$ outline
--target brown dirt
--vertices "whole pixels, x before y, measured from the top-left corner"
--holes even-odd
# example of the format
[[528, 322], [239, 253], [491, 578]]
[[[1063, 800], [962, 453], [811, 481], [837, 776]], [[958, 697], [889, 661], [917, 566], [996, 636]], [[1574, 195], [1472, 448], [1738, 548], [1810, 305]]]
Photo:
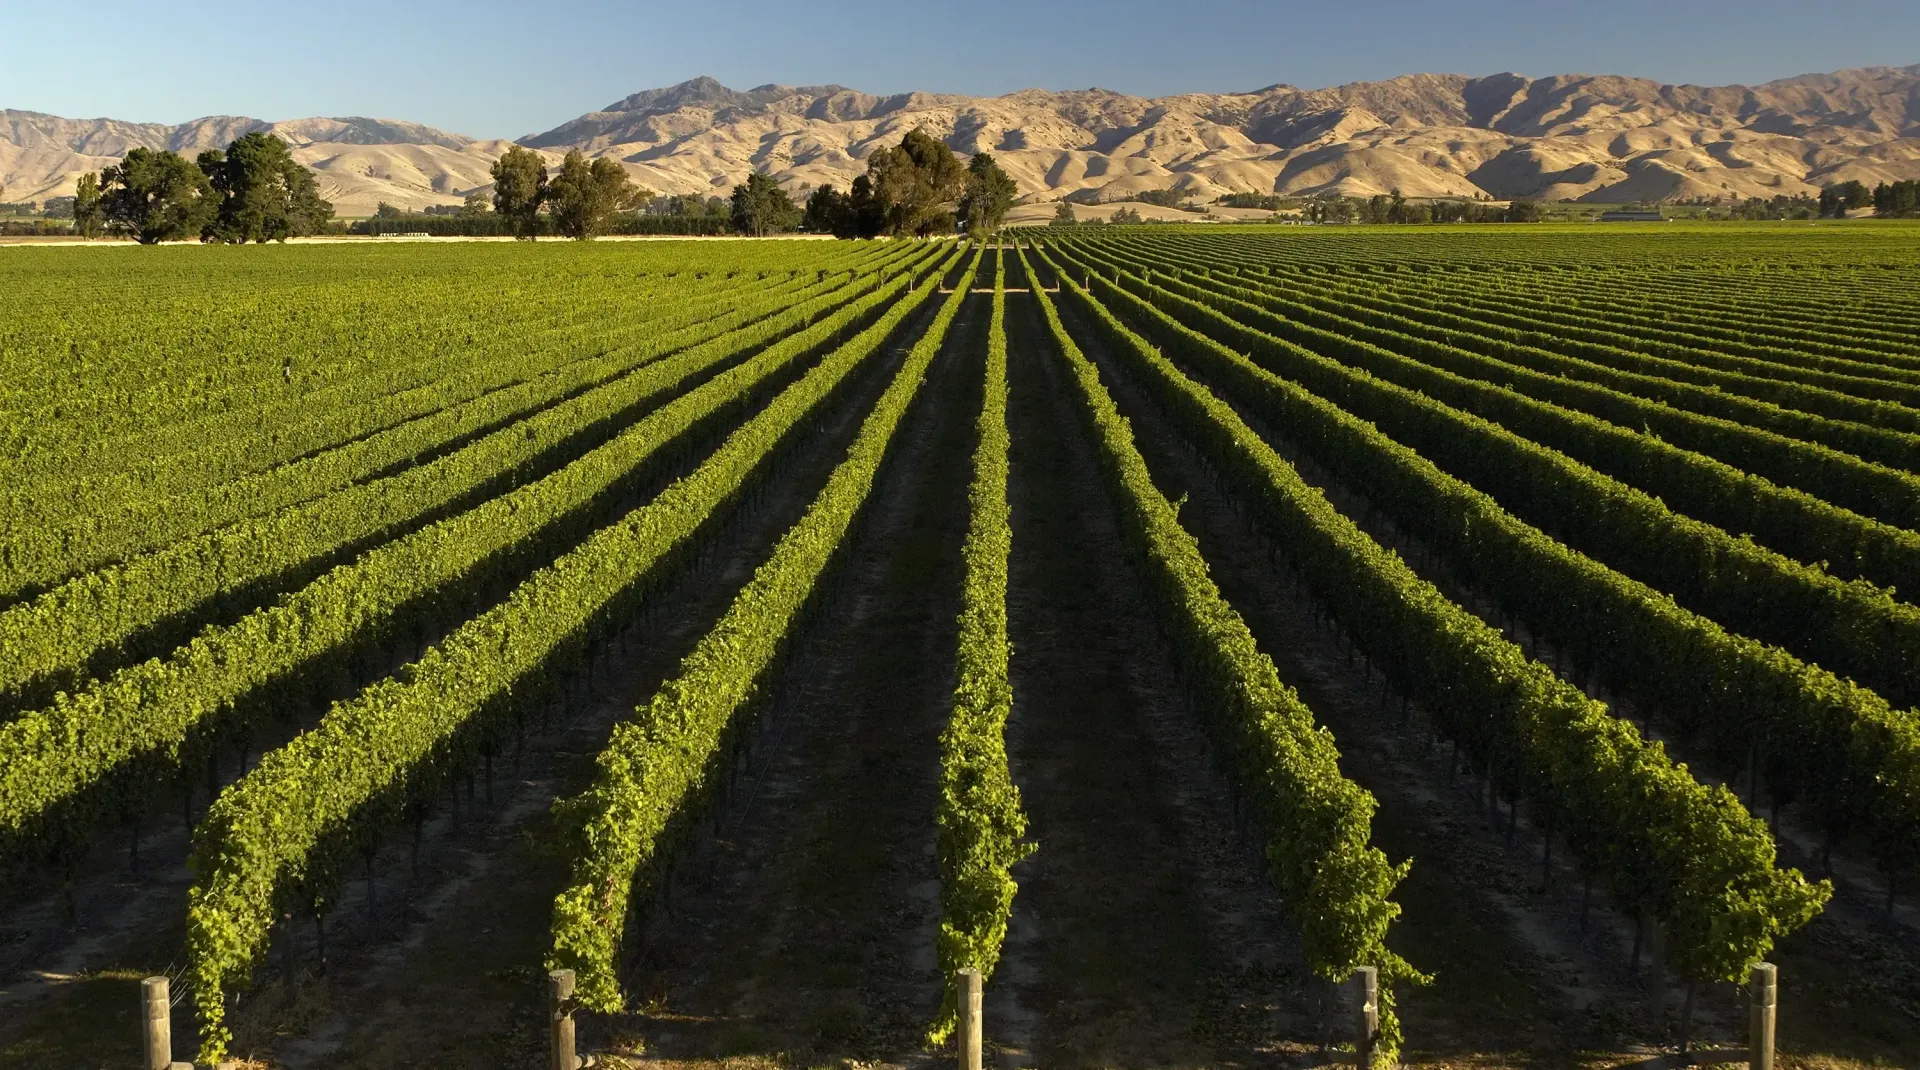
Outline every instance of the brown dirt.
[[629, 993], [641, 1012], [606, 1024], [608, 1037], [647, 1065], [742, 1058], [809, 1065], [845, 1060], [921, 1063], [920, 1037], [941, 995], [932, 949], [940, 906], [933, 844], [940, 734], [950, 708], [971, 453], [987, 301], [975, 297], [964, 308], [898, 436], [828, 597], [820, 604], [760, 719], [747, 773], [713, 815], [718, 832], [682, 862], [669, 909], [644, 927], [643, 952], [630, 970]]
[[1008, 730], [1009, 757], [1040, 849], [1015, 872], [1021, 883], [1001, 971], [988, 990], [987, 1023], [1002, 1065], [1087, 1066], [1275, 1065], [1307, 1047], [1306, 976], [1296, 941], [1254, 856], [1234, 835], [1230, 792], [1196, 719], [1184, 704], [1176, 670], [1141, 586], [1073, 401], [1064, 364], [1046, 337], [1032, 295], [1009, 296], [1014, 550], [1009, 598], [1015, 708]]

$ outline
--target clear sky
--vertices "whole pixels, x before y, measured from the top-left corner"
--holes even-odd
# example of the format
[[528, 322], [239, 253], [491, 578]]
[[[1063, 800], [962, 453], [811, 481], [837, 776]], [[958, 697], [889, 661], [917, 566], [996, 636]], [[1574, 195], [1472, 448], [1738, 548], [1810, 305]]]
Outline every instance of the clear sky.
[[1856, 0], [1834, 4], [1689, 0], [1372, 2], [1333, 0], [950, 0], [657, 2], [436, 0], [302, 4], [204, 0], [160, 13], [149, 0], [88, 0], [84, 19], [60, 4], [17, 5], [0, 20], [0, 106], [69, 116], [176, 122], [216, 113], [275, 120], [320, 115], [365, 115], [412, 120], [477, 137], [513, 137], [539, 132], [631, 93], [707, 73], [731, 86], [836, 83], [880, 94], [916, 89], [989, 95], [1025, 88], [1108, 88], [1142, 95], [1252, 89], [1279, 82], [1317, 87], [1417, 72], [1617, 73], [1695, 84], [1745, 83], [1856, 66], [1920, 64], [1920, 0]]

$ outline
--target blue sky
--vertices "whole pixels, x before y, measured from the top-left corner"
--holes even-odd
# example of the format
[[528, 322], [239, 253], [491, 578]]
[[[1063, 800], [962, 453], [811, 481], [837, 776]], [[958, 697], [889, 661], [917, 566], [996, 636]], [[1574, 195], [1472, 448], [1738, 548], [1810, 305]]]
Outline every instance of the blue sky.
[[979, 94], [1100, 86], [1140, 94], [1251, 89], [1278, 82], [1315, 87], [1417, 72], [1622, 73], [1672, 82], [1725, 85], [1863, 65], [1920, 63], [1920, 1], [1862, 0], [1839, 4], [1617, 0], [1603, 4], [1453, 0], [1444, 3], [1215, 0], [960, 0], [946, 3], [735, 0], [730, 3], [572, 2], [347, 2], [313, 5], [206, 0], [157, 18], [150, 2], [89, 0], [84, 24], [60, 4], [23, 5], [0, 20], [0, 108], [173, 123], [209, 114], [241, 114], [268, 119], [357, 114], [413, 120], [481, 138], [536, 133], [633, 92], [707, 73], [738, 89], [764, 83], [838, 83], [880, 94], [915, 89]]

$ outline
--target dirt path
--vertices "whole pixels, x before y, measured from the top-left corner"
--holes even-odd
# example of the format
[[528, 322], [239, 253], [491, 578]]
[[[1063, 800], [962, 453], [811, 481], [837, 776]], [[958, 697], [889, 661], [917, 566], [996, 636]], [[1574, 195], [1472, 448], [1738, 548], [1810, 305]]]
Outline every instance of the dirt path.
[[1003, 1066], [1256, 1066], [1276, 1062], [1306, 1034], [1304, 971], [1295, 941], [1261, 869], [1234, 835], [1228, 791], [1195, 718], [1184, 707], [1175, 669], [1132, 566], [1076, 411], [1063, 364], [1046, 339], [1030, 294], [1009, 296], [1013, 542], [1009, 601], [1015, 707], [1008, 729], [1010, 760], [1040, 849], [1015, 872], [1020, 885], [1002, 966], [988, 989], [987, 1025]]
[[650, 920], [628, 991], [644, 1012], [612, 1024], [616, 1034], [643, 1040], [647, 1061], [762, 1056], [812, 1065], [844, 1059], [916, 1062], [922, 1033], [940, 997], [933, 953], [939, 906], [933, 820], [937, 801], [938, 738], [950, 707], [970, 463], [988, 302], [977, 297], [965, 306], [917, 401], [902, 425], [830, 594], [815, 613], [795, 657], [772, 687], [747, 774], [716, 810], [717, 836], [685, 860], [670, 912]]

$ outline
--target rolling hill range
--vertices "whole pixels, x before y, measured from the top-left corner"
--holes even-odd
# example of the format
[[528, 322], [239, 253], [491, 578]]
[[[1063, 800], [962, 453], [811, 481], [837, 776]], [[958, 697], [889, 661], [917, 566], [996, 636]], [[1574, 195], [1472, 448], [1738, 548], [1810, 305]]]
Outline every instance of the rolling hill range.
[[[851, 181], [870, 152], [921, 125], [960, 152], [992, 151], [1030, 200], [1113, 199], [1144, 190], [1177, 188], [1204, 201], [1228, 192], [1370, 195], [1398, 186], [1406, 195], [1617, 201], [1810, 193], [1827, 183], [1856, 179], [1867, 183], [1920, 177], [1920, 64], [1801, 76], [1754, 86], [1678, 86], [1619, 76], [1417, 75], [1311, 91], [1281, 84], [1250, 92], [1144, 98], [1098, 89], [1057, 92], [1032, 89], [992, 98], [917, 92], [881, 97], [838, 86], [762, 86], [742, 93], [706, 77], [633, 95], [519, 142], [558, 157], [573, 148], [620, 159], [640, 184], [662, 193], [723, 192], [759, 166], [792, 188]], [[0, 110], [0, 201], [38, 200], [71, 192], [78, 173], [106, 165], [136, 144], [193, 153], [259, 128], [288, 138], [342, 215], [366, 214], [382, 199], [407, 208], [452, 203], [489, 182], [487, 169], [509, 141], [472, 139], [412, 123], [362, 118], [317, 118], [271, 123], [240, 117], [211, 117], [173, 127]]]

